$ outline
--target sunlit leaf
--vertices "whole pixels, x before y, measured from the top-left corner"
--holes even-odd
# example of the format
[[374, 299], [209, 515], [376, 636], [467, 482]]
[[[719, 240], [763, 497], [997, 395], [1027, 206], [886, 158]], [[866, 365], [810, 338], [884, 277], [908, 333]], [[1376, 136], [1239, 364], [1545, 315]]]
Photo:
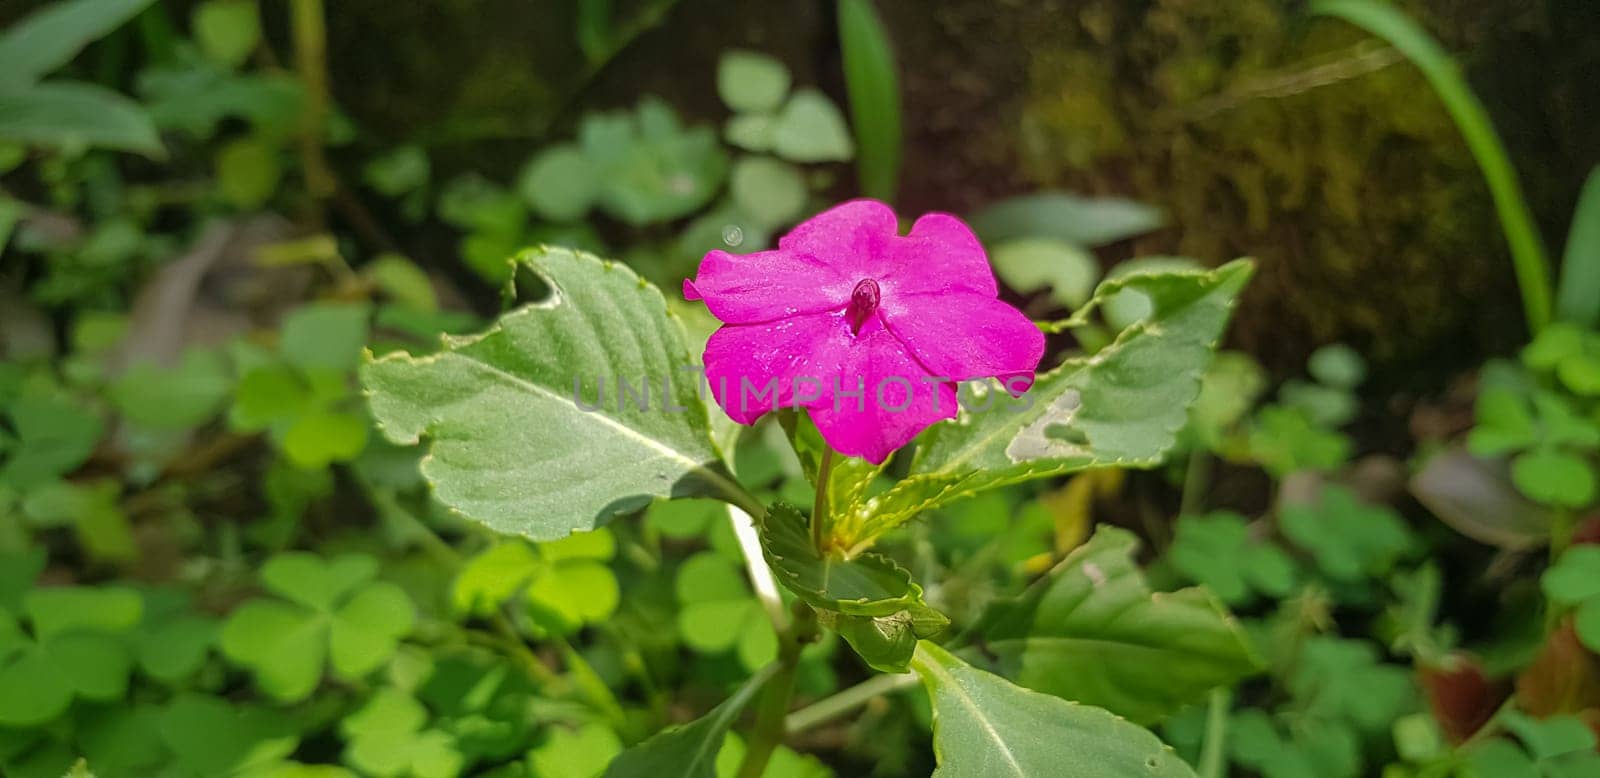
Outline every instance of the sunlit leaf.
[[1192, 778], [1195, 772], [1150, 732], [1107, 711], [1021, 688], [997, 676], [972, 667], [932, 643], [921, 642], [912, 663], [928, 691], [933, 709], [936, 778], [1031, 778], [1046, 775], [1064, 778]]
[[[405, 444], [431, 437], [431, 454], [422, 468], [442, 502], [497, 530], [550, 540], [599, 525], [615, 514], [641, 508], [654, 497], [714, 494], [734, 488], [709, 439], [706, 412], [686, 369], [693, 365], [680, 327], [668, 314], [661, 294], [623, 267], [559, 249], [522, 255], [520, 261], [552, 287], [550, 300], [511, 311], [483, 336], [446, 340], [444, 351], [423, 358], [397, 353], [367, 362], [362, 372], [375, 416], [391, 440]], [[648, 410], [613, 396], [598, 412], [581, 408], [573, 386], [608, 382], [614, 391], [619, 375], [631, 382], [654, 381]], [[664, 395], [684, 411], [666, 413], [658, 403]], [[584, 389], [583, 402], [593, 403], [591, 389]]]
[[1203, 699], [1209, 689], [1229, 685], [1259, 669], [1259, 662], [1237, 622], [1208, 592], [1197, 588], [1167, 593], [1152, 593], [1132, 558], [1138, 543], [1131, 533], [1104, 527], [1019, 599], [1000, 602], [986, 614], [980, 629], [986, 652], [997, 659], [997, 671], [1026, 687], [1076, 702], [1102, 707], [1138, 723], [1152, 723], [1184, 705]]

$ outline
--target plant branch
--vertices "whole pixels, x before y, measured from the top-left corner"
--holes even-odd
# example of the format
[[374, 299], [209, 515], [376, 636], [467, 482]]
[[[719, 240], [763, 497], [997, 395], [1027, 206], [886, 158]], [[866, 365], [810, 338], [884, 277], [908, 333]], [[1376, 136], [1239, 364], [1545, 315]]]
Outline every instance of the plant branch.
[[787, 733], [786, 718], [794, 690], [798, 663], [804, 640], [809, 638], [814, 631], [814, 613], [809, 606], [797, 601], [794, 605], [791, 629], [779, 633], [780, 646], [776, 673], [765, 687], [757, 710], [754, 728], [748, 739], [748, 747], [743, 761], [737, 774], [738, 778], [761, 778], [772, 755]]
[[791, 714], [785, 719], [785, 730], [791, 734], [801, 732], [853, 711], [877, 698], [917, 684], [920, 678], [914, 673], [881, 674], [813, 704]]
[[317, 204], [317, 218], [320, 226], [322, 201], [334, 194], [335, 183], [324, 155], [323, 136], [329, 112], [330, 97], [328, 84], [326, 26], [323, 0], [292, 0], [291, 11], [296, 72], [306, 93], [301, 115], [300, 140], [301, 159], [307, 192]]
[[1232, 705], [1232, 690], [1226, 687], [1219, 687], [1211, 691], [1209, 702], [1206, 727], [1198, 768], [1198, 778], [1225, 778], [1226, 762], [1226, 741], [1228, 718]]

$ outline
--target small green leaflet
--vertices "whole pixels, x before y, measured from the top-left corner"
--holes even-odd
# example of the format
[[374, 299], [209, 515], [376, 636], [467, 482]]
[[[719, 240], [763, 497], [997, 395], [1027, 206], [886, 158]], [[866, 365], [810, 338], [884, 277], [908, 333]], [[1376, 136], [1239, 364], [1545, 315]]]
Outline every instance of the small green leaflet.
[[1102, 707], [1138, 723], [1151, 723], [1203, 697], [1212, 688], [1228, 685], [1259, 670], [1259, 662], [1238, 624], [1207, 590], [1196, 588], [1153, 594], [1133, 559], [1138, 540], [1125, 530], [1104, 527], [1017, 600], [1000, 602], [987, 613], [979, 630], [986, 651], [997, 658], [998, 671], [1026, 687], [1072, 701]]
[[1253, 271], [1250, 260], [1238, 260], [1211, 271], [1175, 271], [1131, 275], [1102, 282], [1090, 304], [1073, 318], [1083, 320], [1093, 308], [1127, 290], [1149, 298], [1151, 313], [1124, 330], [1113, 343], [1091, 356], [1076, 358], [1040, 376], [1027, 396], [1032, 404], [1007, 407], [998, 398], [988, 413], [965, 410], [955, 419], [935, 425], [922, 435], [908, 477], [864, 506], [873, 515], [863, 530], [863, 538], [872, 538], [923, 511], [990, 488], [1102, 466], [1145, 467], [1156, 466], [1175, 443], [1236, 299]]
[[917, 640], [937, 634], [950, 624], [947, 617], [923, 603], [921, 587], [911, 580], [910, 573], [885, 556], [869, 552], [848, 559], [836, 552], [820, 555], [811, 542], [806, 519], [793, 507], [780, 503], [770, 507], [760, 526], [763, 551], [779, 582], [818, 611], [823, 623], [835, 628], [870, 665], [883, 672], [906, 672]]
[[[400, 444], [414, 444], [426, 435], [432, 442], [421, 468], [443, 503], [492, 529], [547, 541], [599, 526], [617, 514], [643, 508], [653, 498], [737, 492], [710, 439], [706, 409], [698, 394], [696, 369], [680, 324], [667, 310], [662, 294], [623, 266], [564, 249], [544, 248], [523, 253], [516, 262], [548, 283], [551, 298], [505, 313], [489, 331], [477, 336], [446, 339], [440, 352], [420, 358], [401, 352], [367, 360], [360, 374], [383, 434]], [[647, 408], [616, 395], [619, 377], [634, 386], [649, 381]], [[606, 389], [599, 411], [584, 411], [573, 386], [576, 378], [586, 408], [595, 406], [596, 382]]]
[[933, 708], [934, 748], [938, 765], [933, 778], [1039, 778], [1192, 778], [1196, 773], [1152, 733], [1107, 711], [1070, 702], [1022, 688], [994, 675], [971, 666], [926, 640], [918, 645], [912, 664], [928, 691]]
[[665, 730], [620, 754], [612, 762], [604, 774], [605, 778], [653, 778], [670, 775], [676, 778], [714, 778], [716, 761], [730, 727], [755, 695], [775, 673], [778, 665], [772, 664], [753, 676], [733, 695], [707, 714], [688, 724]]

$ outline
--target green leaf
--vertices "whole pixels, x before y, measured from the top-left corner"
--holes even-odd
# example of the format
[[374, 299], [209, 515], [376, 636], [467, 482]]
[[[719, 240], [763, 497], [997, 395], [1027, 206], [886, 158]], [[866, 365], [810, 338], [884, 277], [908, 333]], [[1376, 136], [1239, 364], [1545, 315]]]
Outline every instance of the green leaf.
[[464, 614], [491, 615], [525, 587], [538, 570], [539, 556], [524, 542], [517, 539], [505, 539], [475, 556], [464, 565], [455, 582], [452, 599], [456, 612]]
[[168, 369], [146, 362], [137, 363], [111, 383], [108, 396], [127, 421], [152, 430], [183, 430], [212, 419], [227, 399], [232, 386], [226, 363], [216, 352], [191, 349], [176, 367]]
[[1254, 539], [1244, 518], [1231, 512], [1215, 512], [1203, 517], [1186, 516], [1179, 519], [1168, 559], [1179, 572], [1208, 588], [1227, 604], [1236, 605], [1249, 602], [1255, 592], [1278, 598], [1286, 597], [1293, 590], [1297, 576], [1293, 561], [1277, 546]]
[[579, 130], [579, 142], [586, 157], [594, 164], [596, 177], [601, 183], [599, 203], [610, 214], [634, 227], [676, 219], [702, 209], [717, 194], [727, 170], [727, 158], [714, 131], [706, 127], [683, 128], [673, 110], [655, 97], [642, 100], [633, 114], [592, 114], [586, 117]]
[[991, 252], [991, 260], [996, 272], [1007, 285], [1020, 292], [1031, 292], [1046, 288], [1051, 290], [1053, 299], [1063, 307], [1075, 309], [1084, 305], [1090, 298], [1100, 274], [1098, 262], [1091, 253], [1081, 247], [1052, 238], [1020, 238], [995, 245]]
[[715, 778], [717, 757], [729, 730], [741, 712], [775, 672], [777, 666], [771, 665], [766, 670], [752, 677], [735, 693], [711, 711], [690, 723], [664, 730], [617, 756], [605, 771], [605, 778], [656, 778], [665, 774], [678, 778]]
[[269, 590], [299, 604], [318, 610], [331, 610], [337, 601], [375, 577], [378, 569], [377, 561], [373, 557], [362, 554], [349, 554], [326, 560], [310, 552], [288, 552], [274, 555], [262, 566], [260, 574], [264, 585]]
[[582, 218], [594, 204], [601, 184], [593, 164], [578, 146], [571, 144], [561, 144], [544, 150], [530, 161], [519, 179], [519, 192], [535, 213], [548, 220], [556, 222], [571, 222]]
[[362, 351], [367, 342], [370, 307], [364, 304], [334, 303], [313, 303], [301, 307], [290, 313], [283, 323], [280, 344], [285, 360], [303, 370], [323, 370], [344, 371], [354, 369], [361, 360]]
[[163, 740], [175, 755], [177, 764], [186, 770], [183, 774], [202, 776], [245, 775], [250, 768], [273, 764], [293, 753], [299, 741], [293, 722], [281, 712], [250, 706], [236, 706], [223, 699], [182, 691], [161, 714], [159, 729]]
[[1593, 466], [1583, 458], [1547, 445], [1517, 456], [1512, 463], [1512, 478], [1519, 491], [1536, 502], [1570, 508], [1580, 508], [1592, 502], [1596, 494], [1596, 479]]
[[1528, 346], [1523, 349], [1521, 356], [1524, 363], [1536, 370], [1553, 370], [1565, 359], [1582, 353], [1586, 334], [1581, 327], [1567, 322], [1558, 322], [1539, 332]]
[[220, 647], [227, 658], [252, 670], [262, 691], [282, 702], [296, 702], [309, 696], [321, 680], [325, 658], [337, 675], [347, 681], [357, 681], [392, 658], [400, 638], [411, 631], [415, 618], [413, 606], [402, 590], [387, 582], [370, 582], [377, 570], [373, 558], [355, 554], [324, 560], [308, 553], [277, 554], [262, 568], [263, 585], [290, 600], [257, 599], [245, 603], [230, 615], [221, 633]]
[[985, 616], [979, 630], [988, 653], [996, 658], [999, 672], [1026, 687], [1075, 702], [1102, 707], [1138, 723], [1153, 723], [1184, 705], [1203, 699], [1210, 689], [1228, 685], [1259, 670], [1259, 664], [1242, 630], [1227, 611], [1206, 591], [1194, 588], [1170, 593], [1152, 593], [1133, 560], [1138, 540], [1126, 531], [1105, 526], [1018, 599], [997, 603]]
[[405, 145], [371, 159], [363, 168], [363, 179], [372, 188], [389, 197], [398, 197], [417, 191], [427, 184], [431, 176], [431, 164], [425, 148], [415, 145]]
[[280, 601], [256, 600], [245, 603], [231, 613], [221, 634], [220, 645], [224, 654], [235, 662], [251, 669], [258, 685], [267, 695], [281, 702], [294, 702], [307, 698], [320, 682], [326, 650], [326, 624], [301, 608]]
[[1382, 663], [1378, 645], [1370, 641], [1321, 636], [1307, 638], [1288, 680], [1288, 687], [1307, 716], [1348, 721], [1370, 737], [1386, 732], [1397, 717], [1418, 705], [1418, 696], [1409, 667]]
[[202, 52], [213, 61], [230, 68], [243, 64], [259, 43], [261, 36], [260, 20], [255, 0], [209, 0], [193, 10], [191, 21], [194, 36]]
[[1491, 457], [1528, 447], [1538, 442], [1539, 434], [1531, 408], [1523, 394], [1506, 387], [1486, 387], [1478, 396], [1476, 406], [1477, 424], [1469, 435], [1468, 444], [1472, 453], [1482, 457]]
[[818, 611], [825, 625], [837, 620], [837, 631], [875, 668], [885, 672], [905, 672], [918, 637], [935, 636], [949, 625], [947, 617], [923, 603], [921, 587], [911, 580], [910, 574], [887, 557], [870, 552], [847, 558], [835, 550], [822, 555], [813, 547], [805, 518], [793, 507], [780, 503], [770, 507], [760, 525], [763, 553], [780, 583]]
[[675, 589], [679, 606], [676, 625], [684, 643], [697, 652], [717, 655], [735, 648], [742, 664], [753, 672], [776, 658], [777, 640], [770, 621], [731, 560], [715, 552], [702, 552], [688, 558], [676, 573]]
[[1115, 341], [1091, 357], [1075, 358], [1039, 376], [1029, 393], [1007, 406], [988, 389], [989, 412], [977, 412], [970, 401], [957, 419], [937, 424], [922, 435], [908, 476], [882, 495], [868, 501], [872, 514], [861, 535], [869, 539], [925, 510], [998, 486], [1100, 466], [1149, 467], [1159, 464], [1176, 441], [1236, 297], [1251, 274], [1251, 263], [1243, 259], [1212, 271], [1135, 275], [1102, 283], [1090, 307], [1128, 289], [1149, 296], [1153, 313], [1122, 332]]
[[776, 110], [787, 94], [791, 83], [790, 73], [778, 59], [757, 52], [734, 49], [724, 52], [718, 64], [717, 77], [718, 94], [729, 108], [737, 112], [761, 113]]
[[1590, 328], [1600, 327], [1600, 167], [1596, 167], [1589, 175], [1574, 211], [1566, 245], [1557, 292], [1556, 310], [1560, 319]]
[[1194, 775], [1193, 771], [1152, 733], [1106, 711], [1020, 688], [997, 676], [972, 667], [930, 642], [919, 643], [912, 665], [928, 691], [933, 708], [934, 748], [938, 765], [934, 778], [981, 778], [1054, 776], [1058, 778], [1168, 778]]
[[724, 140], [731, 145], [752, 152], [763, 153], [772, 150], [775, 117], [767, 114], [742, 114], [731, 117], [724, 126], [723, 133]]
[[1342, 582], [1355, 583], [1387, 573], [1413, 546], [1413, 539], [1403, 520], [1387, 506], [1365, 504], [1344, 487], [1325, 486], [1316, 503], [1289, 506], [1281, 512], [1280, 521], [1283, 534], [1297, 546], [1314, 557], [1319, 568], [1331, 578]]
[[36, 648], [30, 648], [12, 661], [0, 664], [0, 725], [16, 727], [36, 726], [52, 720], [65, 711], [72, 701], [74, 692], [69, 679], [46, 653]]
[[355, 459], [364, 449], [367, 442], [369, 425], [364, 417], [348, 413], [321, 411], [315, 411], [299, 417], [288, 428], [281, 443], [285, 454], [290, 462], [303, 469], [318, 469], [335, 462], [345, 462]]
[[833, 102], [817, 89], [803, 88], [796, 91], [777, 116], [773, 128], [773, 149], [777, 156], [792, 162], [810, 163], [848, 160], [854, 152], [853, 144], [843, 116]]
[[901, 98], [896, 65], [889, 36], [870, 0], [842, 0], [837, 8], [841, 54], [848, 99], [859, 152], [858, 175], [863, 195], [885, 201], [894, 201], [903, 154]]
[[1600, 546], [1588, 545], [1579, 545], [1565, 551], [1554, 565], [1545, 571], [1541, 579], [1541, 586], [1546, 596], [1558, 604], [1570, 607], [1593, 598], [1600, 598]]
[[403, 590], [392, 584], [381, 582], [365, 587], [335, 612], [330, 625], [329, 656], [331, 667], [343, 679], [355, 681], [378, 669], [393, 656], [401, 638], [411, 631], [415, 618], [414, 608]]
[[220, 149], [215, 161], [218, 192], [223, 200], [242, 209], [255, 209], [266, 203], [277, 191], [283, 172], [277, 145], [262, 139], [246, 137], [232, 141]]
[[152, 0], [71, 0], [46, 5], [9, 27], [0, 38], [0, 92], [11, 91], [29, 84], [69, 62], [87, 45], [121, 26], [151, 4]]
[[1093, 247], [1123, 240], [1157, 229], [1164, 224], [1164, 216], [1159, 209], [1131, 201], [1113, 198], [1088, 198], [1062, 192], [1041, 192], [1007, 199], [989, 206], [975, 214], [970, 221], [975, 231], [988, 245], [1021, 238], [1051, 238], [1082, 247]]
[[743, 157], [735, 163], [730, 178], [730, 192], [736, 205], [762, 228], [770, 229], [793, 223], [804, 208], [808, 194], [805, 183], [798, 170], [793, 166], [769, 157]]
[[1543, 719], [1535, 719], [1516, 710], [1507, 710], [1498, 717], [1500, 723], [1517, 736], [1535, 759], [1541, 761], [1553, 759], [1576, 752], [1593, 752], [1596, 747], [1596, 735], [1582, 719], [1571, 715], [1558, 715]]
[[1592, 651], [1600, 653], [1600, 596], [1585, 601], [1579, 605], [1573, 615], [1573, 626], [1581, 642]]
[[1308, 371], [1317, 381], [1330, 387], [1349, 390], [1354, 389], [1364, 380], [1366, 373], [1366, 365], [1360, 354], [1350, 347], [1342, 344], [1331, 344], [1320, 348], [1313, 352], [1308, 362]]
[[[604, 523], [613, 515], [643, 508], [653, 498], [739, 493], [710, 442], [708, 418], [694, 382], [684, 378], [693, 364], [680, 325], [668, 314], [661, 293], [621, 266], [560, 249], [528, 252], [518, 260], [552, 288], [550, 301], [522, 307], [501, 317], [493, 329], [477, 337], [448, 339], [442, 352], [421, 358], [399, 352], [368, 361], [361, 372], [374, 415], [391, 441], [414, 445], [425, 434], [433, 439], [422, 469], [443, 503], [499, 531], [524, 534], [535, 539], [554, 539]], [[574, 395], [574, 384], [608, 380], [614, 390], [616, 376], [655, 381], [648, 411], [614, 397], [597, 412], [584, 411]], [[666, 412], [658, 405], [669, 381], [672, 403], [684, 412]]]
[[137, 657], [144, 672], [154, 678], [175, 686], [198, 671], [204, 663], [208, 652], [218, 638], [221, 626], [215, 619], [191, 615], [172, 618], [152, 626], [142, 634], [137, 650]]
[[557, 727], [547, 730], [546, 740], [529, 752], [529, 759], [535, 775], [568, 778], [589, 778], [600, 775], [616, 755], [622, 752], [621, 743], [613, 731], [601, 724], [587, 724], [575, 730]]
[[161, 157], [164, 151], [153, 121], [137, 103], [114, 91], [88, 83], [57, 81], [36, 84], [14, 91], [0, 91], [0, 141], [12, 141], [55, 148], [97, 147], [139, 153], [149, 157]]
[[119, 633], [128, 631], [138, 624], [144, 603], [135, 591], [124, 588], [63, 587], [45, 587], [31, 590], [23, 597], [23, 610], [32, 620], [34, 635], [42, 641], [67, 633], [83, 631], [105, 633]]
[[1532, 759], [1512, 742], [1500, 738], [1476, 745], [1467, 751], [1462, 778], [1540, 778], [1542, 772]]

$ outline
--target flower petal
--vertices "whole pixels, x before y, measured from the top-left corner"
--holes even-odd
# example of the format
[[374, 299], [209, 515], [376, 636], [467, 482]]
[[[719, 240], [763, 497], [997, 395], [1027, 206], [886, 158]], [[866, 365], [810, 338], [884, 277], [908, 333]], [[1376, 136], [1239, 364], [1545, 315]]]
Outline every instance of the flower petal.
[[[1015, 395], [1031, 386], [1033, 375], [1044, 353], [1045, 339], [1039, 328], [1017, 309], [995, 298], [973, 294], [903, 295], [883, 297], [880, 312], [889, 330], [932, 375], [955, 381], [999, 377]], [[1006, 381], [1013, 376], [1025, 377], [1026, 381]]]
[[882, 262], [881, 276], [888, 280], [886, 292], [904, 294], [960, 292], [995, 297], [998, 291], [993, 272], [982, 245], [966, 224], [956, 217], [943, 213], [930, 213], [918, 218], [908, 236], [893, 240]]
[[957, 396], [953, 382], [932, 382], [923, 367], [905, 351], [904, 346], [885, 329], [864, 327], [860, 338], [847, 353], [835, 384], [829, 379], [831, 389], [827, 398], [809, 405], [811, 417], [825, 441], [838, 452], [881, 464], [892, 452], [910, 442], [919, 432], [938, 421], [957, 415]]
[[794, 407], [797, 386], [801, 393], [801, 405], [816, 401], [828, 393], [824, 377], [836, 374], [853, 339], [841, 313], [821, 313], [794, 316], [776, 321], [744, 325], [726, 325], [715, 332], [708, 341], [703, 358], [713, 397], [732, 419], [742, 424], [751, 424], [763, 414], [777, 407]]
[[843, 308], [847, 304], [854, 280], [828, 265], [805, 255], [781, 249], [734, 256], [724, 251], [712, 251], [705, 255], [694, 280], [684, 282], [684, 295], [687, 300], [703, 300], [712, 314], [725, 323], [742, 324], [772, 321], [783, 317]]
[[888, 253], [890, 244], [898, 236], [898, 218], [889, 206], [876, 200], [858, 199], [845, 202], [820, 213], [796, 226], [779, 241], [779, 250], [812, 257], [856, 279], [874, 275], [879, 268], [876, 263]]

